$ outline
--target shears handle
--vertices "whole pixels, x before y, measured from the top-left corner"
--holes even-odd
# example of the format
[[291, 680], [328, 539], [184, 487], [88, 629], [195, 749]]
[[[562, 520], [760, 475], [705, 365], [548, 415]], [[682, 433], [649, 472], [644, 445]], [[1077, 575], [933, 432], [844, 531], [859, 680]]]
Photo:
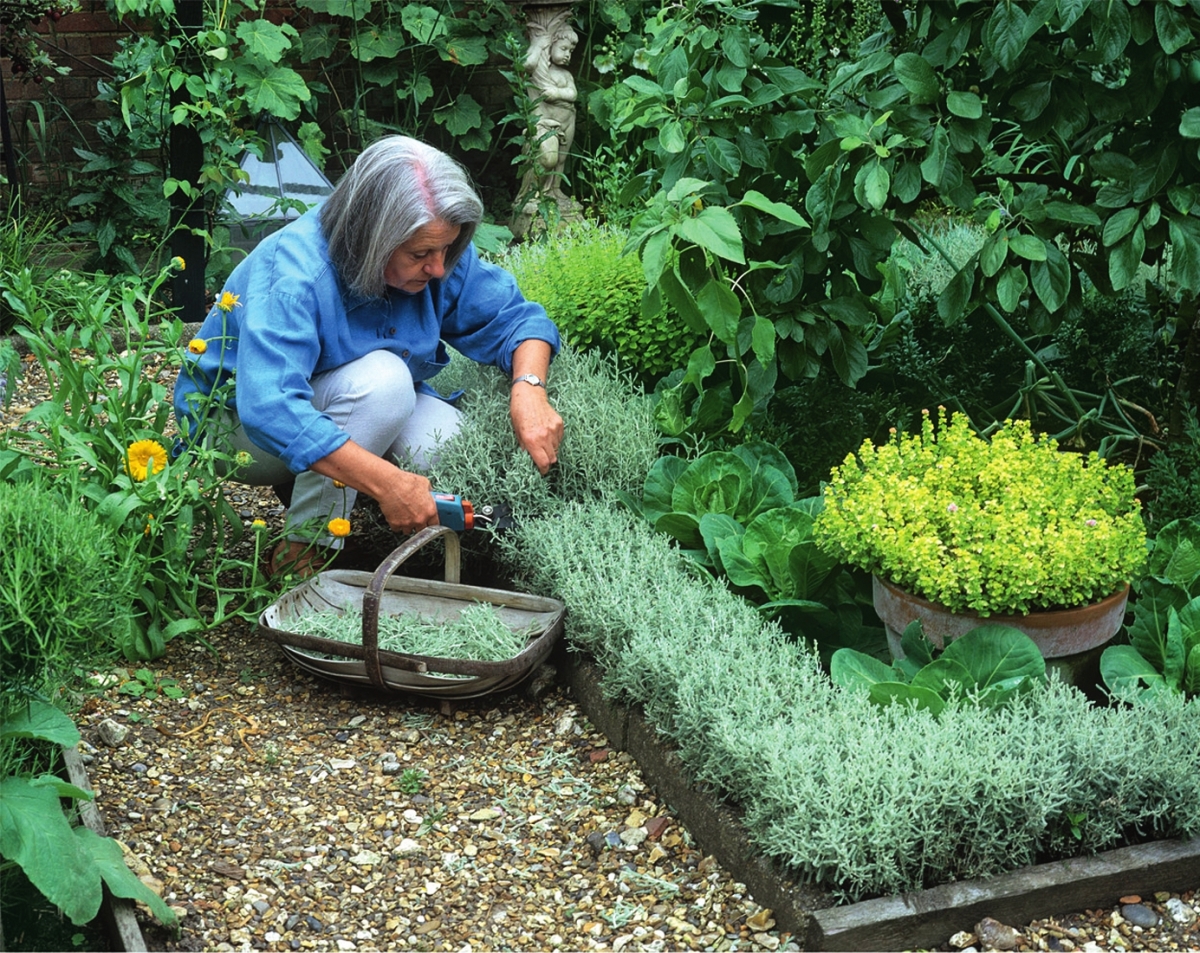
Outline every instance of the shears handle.
[[475, 524], [473, 504], [456, 494], [435, 492], [431, 495], [433, 495], [437, 508], [439, 523], [457, 532], [473, 530]]

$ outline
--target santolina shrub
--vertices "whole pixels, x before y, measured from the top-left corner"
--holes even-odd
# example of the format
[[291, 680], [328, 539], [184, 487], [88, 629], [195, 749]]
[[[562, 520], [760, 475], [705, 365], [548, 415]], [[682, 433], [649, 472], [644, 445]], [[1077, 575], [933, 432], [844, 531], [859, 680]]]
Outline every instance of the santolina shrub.
[[[697, 577], [664, 537], [603, 502], [565, 506], [558, 515], [522, 524], [509, 544], [510, 556], [534, 590], [559, 597], [568, 605], [566, 636], [574, 647], [592, 653], [606, 670], [605, 691], [642, 707], [661, 734], [676, 745], [695, 778], [739, 803], [754, 844], [802, 878], [821, 882], [849, 900], [999, 873], [1045, 859], [1087, 853], [1141, 839], [1200, 833], [1200, 709], [1175, 698], [1138, 709], [1094, 707], [1081, 693], [1056, 681], [996, 712], [956, 700], [937, 718], [899, 706], [874, 707], [858, 694], [835, 687], [823, 673], [815, 653], [795, 643], [710, 578]], [[1147, 740], [1146, 745], [1128, 746], [1129, 736]]]

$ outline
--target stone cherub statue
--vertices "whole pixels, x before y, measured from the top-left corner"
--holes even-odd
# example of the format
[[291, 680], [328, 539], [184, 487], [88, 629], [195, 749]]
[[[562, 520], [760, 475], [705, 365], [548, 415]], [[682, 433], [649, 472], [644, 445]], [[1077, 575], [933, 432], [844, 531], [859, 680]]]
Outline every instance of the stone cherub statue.
[[561, 223], [580, 218], [580, 206], [563, 191], [564, 167], [574, 140], [577, 90], [573, 76], [567, 68], [579, 38], [569, 22], [570, 7], [551, 7], [530, 7], [527, 26], [530, 42], [524, 66], [528, 79], [528, 94], [535, 104], [536, 136], [530, 147], [534, 151], [532, 167], [523, 177], [512, 231], [521, 237], [528, 232], [543, 203], [548, 200], [556, 205]]

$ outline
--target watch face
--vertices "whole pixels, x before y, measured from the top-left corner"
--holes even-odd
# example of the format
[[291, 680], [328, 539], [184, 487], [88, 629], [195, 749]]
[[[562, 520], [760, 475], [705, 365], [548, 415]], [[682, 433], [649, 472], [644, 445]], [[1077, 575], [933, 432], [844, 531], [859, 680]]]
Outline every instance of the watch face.
[[540, 386], [544, 387], [544, 382], [537, 375], [531, 374], [526, 374], [518, 377], [513, 381], [513, 384], [524, 382], [528, 383], [534, 386]]

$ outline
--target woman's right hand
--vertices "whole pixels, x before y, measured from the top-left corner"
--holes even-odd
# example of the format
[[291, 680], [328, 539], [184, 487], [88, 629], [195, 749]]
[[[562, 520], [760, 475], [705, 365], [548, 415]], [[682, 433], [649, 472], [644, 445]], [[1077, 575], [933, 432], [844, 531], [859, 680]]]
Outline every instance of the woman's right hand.
[[393, 464], [368, 451], [351, 440], [312, 465], [312, 470], [368, 494], [377, 501], [390, 528], [395, 532], [409, 534], [439, 523], [437, 509], [429, 480], [423, 476], [400, 469]]
[[428, 479], [420, 475], [395, 468], [395, 475], [388, 487], [376, 497], [388, 525], [395, 532], [409, 534], [439, 523], [436, 504], [432, 494], [432, 487]]

